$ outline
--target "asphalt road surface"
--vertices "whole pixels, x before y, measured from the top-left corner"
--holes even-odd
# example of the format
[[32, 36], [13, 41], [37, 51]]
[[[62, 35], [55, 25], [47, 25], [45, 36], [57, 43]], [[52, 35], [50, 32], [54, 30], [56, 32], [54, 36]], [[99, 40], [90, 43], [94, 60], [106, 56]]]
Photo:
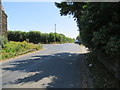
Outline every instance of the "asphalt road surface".
[[2, 63], [2, 68], [1, 66], [2, 72], [2, 77], [1, 75], [2, 81], [2, 88], [82, 88], [91, 87], [91, 83], [92, 84], [88, 69], [87, 70], [86, 65], [84, 62], [85, 58], [86, 48], [78, 45], [76, 44], [71, 43], [67, 44], [47, 44], [43, 45], [43, 47], [44, 49], [39, 51], [27, 54], [13, 58], [6, 60], [0, 63]]

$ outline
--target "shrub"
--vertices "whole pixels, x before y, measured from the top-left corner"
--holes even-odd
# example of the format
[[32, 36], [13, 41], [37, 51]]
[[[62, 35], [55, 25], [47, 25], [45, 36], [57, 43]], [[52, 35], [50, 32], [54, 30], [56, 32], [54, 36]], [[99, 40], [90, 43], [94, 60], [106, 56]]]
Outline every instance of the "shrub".
[[74, 40], [65, 36], [66, 35], [56, 33], [52, 33], [46, 34], [48, 33], [42, 33], [38, 31], [23, 32], [21, 31], [8, 31], [8, 40], [11, 41], [20, 41], [20, 42], [24, 41], [31, 42], [35, 44], [42, 43], [48, 43], [59, 42], [61, 43], [64, 42], [62, 43], [67, 42], [73, 42]]
[[4, 45], [4, 44], [8, 42], [7, 37], [1, 35], [0, 38], [0, 47], [1, 45], [3, 49]]
[[9, 41], [11, 42], [6, 42], [8, 43], [4, 44], [4, 48], [2, 50], [2, 59], [8, 58], [18, 55], [29, 52], [29, 51], [34, 50], [38, 50], [42, 48], [42, 45], [40, 44], [36, 45], [38, 44], [28, 43], [26, 41], [20, 42]]

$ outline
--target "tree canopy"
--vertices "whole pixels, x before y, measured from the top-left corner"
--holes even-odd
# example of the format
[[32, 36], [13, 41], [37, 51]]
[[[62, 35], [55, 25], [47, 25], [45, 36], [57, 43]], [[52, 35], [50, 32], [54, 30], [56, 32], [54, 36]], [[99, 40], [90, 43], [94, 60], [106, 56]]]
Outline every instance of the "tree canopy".
[[114, 2], [79, 2], [62, 2], [60, 3], [55, 3], [55, 4], [60, 10], [60, 14], [63, 15], [72, 15], [73, 17], [76, 21], [80, 31], [80, 37], [82, 41], [82, 43], [92, 51], [94, 50], [97, 51], [101, 51], [101, 52], [111, 56], [118, 57], [120, 54], [120, 12], [119, 7], [120, 9], [120, 3]]

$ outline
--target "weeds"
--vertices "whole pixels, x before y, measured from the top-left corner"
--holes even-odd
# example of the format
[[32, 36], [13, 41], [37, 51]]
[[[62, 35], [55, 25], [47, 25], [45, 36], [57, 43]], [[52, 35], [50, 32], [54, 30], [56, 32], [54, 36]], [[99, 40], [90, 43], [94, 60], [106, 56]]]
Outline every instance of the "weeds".
[[42, 48], [42, 45], [40, 44], [27, 43], [26, 41], [21, 42], [17, 42], [11, 41], [9, 42], [8, 42], [5, 44], [4, 45], [2, 49], [2, 58], [0, 60], [1, 60], [13, 57], [18, 55], [22, 55], [23, 54], [34, 50], [38, 50]]

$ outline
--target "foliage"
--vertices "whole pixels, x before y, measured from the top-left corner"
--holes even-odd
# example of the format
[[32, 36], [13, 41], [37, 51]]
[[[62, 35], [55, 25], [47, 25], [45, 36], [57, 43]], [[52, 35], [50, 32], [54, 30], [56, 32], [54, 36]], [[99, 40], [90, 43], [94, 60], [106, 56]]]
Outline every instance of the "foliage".
[[[29, 39], [29, 42], [37, 43], [40, 42], [41, 38], [41, 32], [37, 31], [32, 31], [28, 32], [26, 36], [27, 36], [27, 39]], [[39, 37], [39, 38], [38, 39], [38, 37]]]
[[98, 3], [88, 2], [84, 3], [78, 2], [80, 3], [72, 2], [62, 2], [60, 3], [55, 3], [56, 5], [60, 10], [60, 14], [63, 15], [73, 15], [73, 17], [76, 21], [79, 28], [81, 34], [80, 36], [84, 45], [90, 49], [92, 51], [102, 51], [100, 52], [104, 53], [110, 57], [113, 57], [114, 55], [114, 59], [116, 56], [116, 60], [120, 54], [120, 16], [120, 12], [119, 7], [120, 9], [120, 4], [116, 2], [110, 3], [106, 2], [108, 3], [102, 2]]
[[2, 46], [9, 41], [7, 39], [5, 36], [1, 35], [0, 38], [0, 46], [4, 47]]
[[51, 43], [56, 42], [63, 43], [70, 42], [74, 42], [74, 39], [72, 39], [68, 37], [64, 36], [66, 35], [56, 33], [52, 33], [46, 34], [48, 33], [42, 33], [38, 31], [23, 32], [21, 31], [8, 31], [8, 40], [11, 41], [21, 41], [19, 42], [24, 41], [26, 41], [31, 42], [36, 44], [39, 43]]
[[79, 40], [80, 42], [80, 36], [79, 34], [76, 38], [76, 40]]
[[8, 31], [8, 40], [17, 41], [24, 41], [26, 38], [26, 33], [21, 31]]
[[37, 50], [42, 48], [41, 44], [37, 45], [36, 43], [36, 45], [32, 43], [28, 43], [25, 41], [21, 42], [17, 42], [11, 41], [9, 43], [8, 41], [5, 45], [4, 43], [4, 48], [2, 50], [2, 59], [10, 58], [11, 57], [25, 53], [26, 53], [32, 50]]
[[[103, 64], [102, 64], [98, 61], [97, 60], [96, 56], [95, 58], [95, 53], [90, 53], [86, 56], [88, 56], [87, 61], [88, 66], [89, 66], [89, 69], [92, 75], [93, 81], [93, 88], [118, 88], [118, 79], [115, 78], [112, 73], [111, 73], [105, 68]], [[88, 65], [92, 64], [92, 66], [91, 66]]]

